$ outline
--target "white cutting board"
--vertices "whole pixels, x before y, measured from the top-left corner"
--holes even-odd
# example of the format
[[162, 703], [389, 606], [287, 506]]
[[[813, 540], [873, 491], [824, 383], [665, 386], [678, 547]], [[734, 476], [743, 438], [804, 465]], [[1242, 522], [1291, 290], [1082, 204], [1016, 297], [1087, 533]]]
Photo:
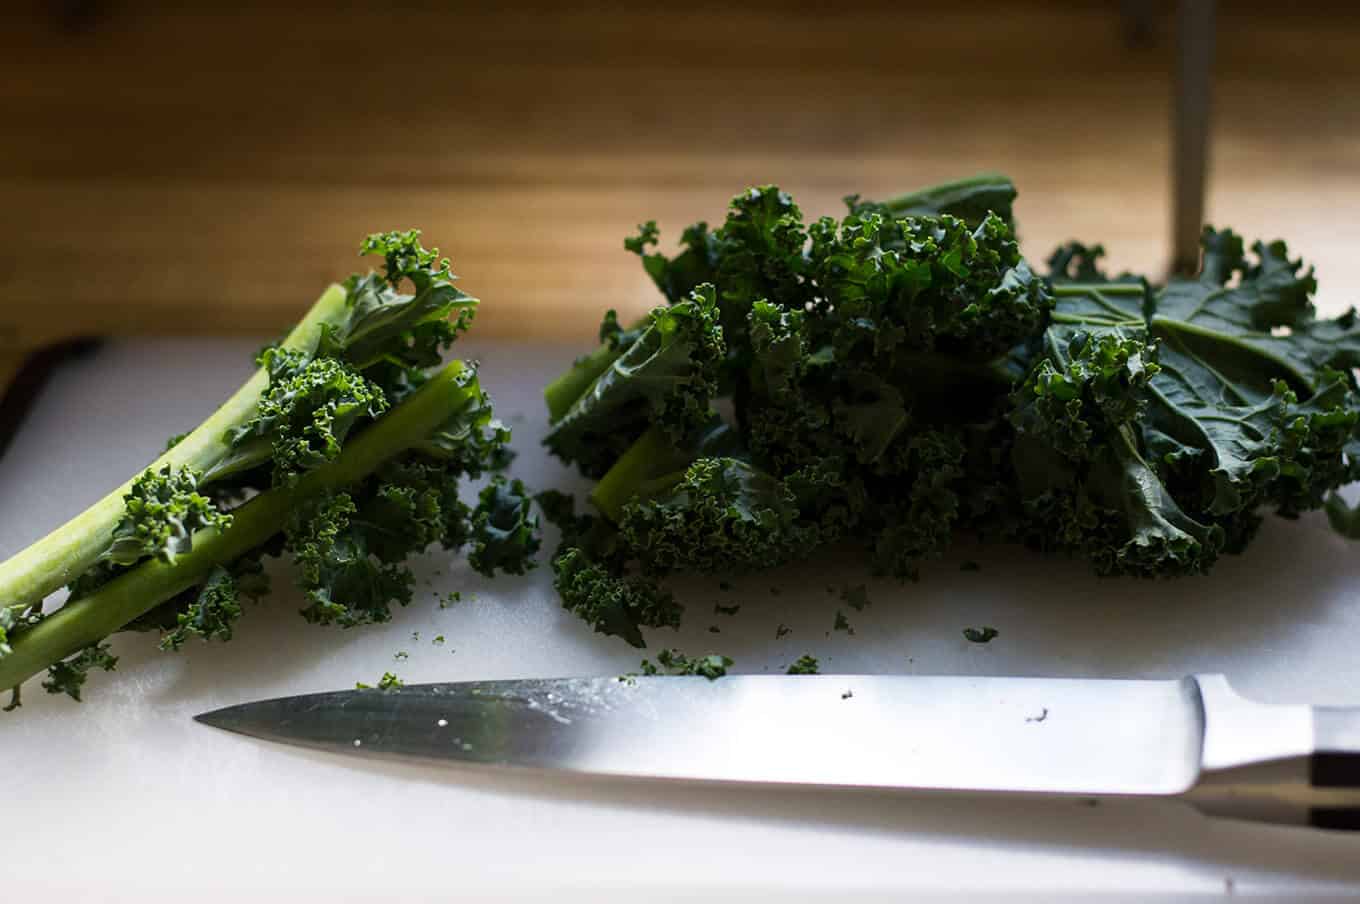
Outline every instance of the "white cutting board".
[[[243, 618], [234, 642], [161, 654], [148, 634], [121, 637], [119, 672], [91, 676], [83, 705], [30, 687], [23, 710], [0, 718], [5, 778], [0, 788], [0, 896], [5, 900], [444, 900], [726, 901], [887, 900], [957, 895], [959, 900], [1045, 900], [1054, 892], [1120, 894], [1129, 900], [1259, 891], [1279, 896], [1360, 892], [1360, 838], [1210, 821], [1179, 805], [1141, 801], [1089, 806], [629, 784], [380, 764], [267, 744], [198, 726], [189, 717], [206, 709], [262, 697], [349, 687], [393, 669], [407, 682], [618, 673], [637, 668], [639, 652], [594, 634], [557, 605], [546, 568], [522, 579], [481, 580], [451, 555], [434, 552], [421, 565], [417, 600], [389, 625], [346, 631], [307, 626], [282, 575], [275, 596]], [[703, 579], [678, 587], [691, 612], [685, 630], [655, 638], [691, 653], [724, 652], [745, 672], [777, 671], [805, 651], [820, 656], [824, 672], [1160, 677], [1221, 670], [1243, 691], [1265, 700], [1360, 704], [1360, 547], [1332, 537], [1321, 517], [1292, 524], [1271, 520], [1248, 557], [1225, 559], [1211, 578], [1166, 582], [1097, 581], [1081, 565], [1005, 549], [971, 548], [928, 570], [918, 585], [869, 580], [870, 610], [856, 614], [825, 588], [863, 579], [855, 562], [812, 561], [771, 574], [739, 579], [730, 593]], [[167, 436], [194, 426], [245, 377], [256, 342], [159, 340], [116, 343], [59, 371], [0, 465], [0, 554], [8, 555], [83, 508], [155, 456]], [[541, 452], [541, 385], [580, 351], [576, 348], [468, 342], [459, 351], [484, 360], [483, 378], [516, 434], [516, 473], [535, 486], [580, 484]], [[1001, 632], [989, 646], [969, 645], [960, 629], [988, 623]], [[456, 588], [477, 599], [440, 611], [435, 597]], [[855, 636], [830, 631], [837, 607], [846, 608]], [[714, 602], [742, 604], [735, 618], [713, 614]], [[958, 570], [965, 558], [981, 563], [978, 573]], [[780, 621], [793, 631], [776, 641]]]

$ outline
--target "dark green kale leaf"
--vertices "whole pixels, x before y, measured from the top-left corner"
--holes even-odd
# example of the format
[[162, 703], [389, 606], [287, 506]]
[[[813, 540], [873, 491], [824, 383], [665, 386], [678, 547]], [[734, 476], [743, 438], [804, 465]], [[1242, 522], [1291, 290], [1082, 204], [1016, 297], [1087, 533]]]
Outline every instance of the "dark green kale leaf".
[[819, 674], [819, 662], [817, 658], [809, 654], [804, 654], [787, 668], [786, 674], [791, 675], [814, 675]]
[[1010, 179], [1000, 174], [985, 173], [974, 177], [937, 185], [881, 202], [863, 201], [856, 195], [847, 197], [845, 201], [852, 214], [863, 215], [876, 212], [891, 218], [950, 215], [975, 226], [993, 213], [1014, 230], [1013, 203], [1018, 193]]
[[326, 495], [299, 507], [285, 529], [287, 547], [299, 570], [298, 582], [310, 604], [300, 612], [307, 621], [318, 624], [332, 624], [347, 628], [363, 624], [385, 622], [391, 619], [390, 603], [409, 604], [412, 594], [413, 577], [405, 567], [380, 560], [372, 551], [370, 540], [372, 533], [356, 516], [360, 512], [349, 493], [339, 492]]
[[509, 574], [523, 574], [534, 566], [533, 557], [539, 548], [538, 519], [532, 512], [532, 500], [521, 481], [511, 481], [498, 475], [481, 492], [472, 523], [472, 548], [467, 558], [474, 569], [489, 577], [498, 572]]
[[561, 539], [551, 561], [555, 587], [564, 608], [580, 617], [597, 632], [620, 637], [632, 646], [640, 648], [647, 646], [640, 629], [644, 627], [678, 627], [683, 607], [656, 580], [631, 573], [628, 552], [619, 544], [617, 531], [607, 520], [587, 514], [576, 515], [574, 500], [568, 495], [552, 490], [535, 497], [547, 519], [560, 529]]
[[[420, 230], [374, 233], [364, 241], [359, 254], [378, 254], [384, 257], [384, 272], [352, 277], [345, 283], [349, 315], [342, 325], [327, 331], [318, 350], [318, 356], [341, 358], [376, 381], [395, 403], [423, 382], [423, 372], [439, 363], [443, 351], [471, 324], [478, 301], [455, 287], [448, 260], [435, 249], [427, 251], [419, 244]], [[402, 294], [398, 289], [408, 281], [415, 290], [413, 294]]]
[[277, 348], [265, 350], [259, 364], [269, 372], [269, 387], [259, 400], [257, 416], [231, 432], [230, 442], [239, 450], [266, 443], [271, 447], [274, 485], [288, 485], [295, 482], [301, 474], [336, 459], [348, 434], [363, 422], [374, 420], [387, 410], [389, 404], [381, 388], [341, 361], [331, 358], [312, 358], [301, 352]]
[[[673, 648], [660, 650], [656, 656], [658, 665], [671, 675], [680, 676], [700, 676], [712, 681], [724, 676], [733, 664], [733, 659], [717, 654], [710, 654], [700, 657], [690, 657]], [[656, 674], [657, 669], [653, 668], [649, 674]], [[644, 661], [644, 670], [648, 667]]]
[[718, 323], [713, 287], [700, 285], [686, 301], [652, 310], [646, 330], [583, 392], [553, 426], [544, 442], [553, 454], [568, 462], [574, 462], [591, 476], [599, 477], [653, 423], [675, 441], [704, 424], [709, 416], [709, 403], [717, 388], [717, 371], [724, 355], [723, 332]]
[[55, 663], [48, 668], [48, 678], [42, 682], [43, 688], [53, 694], [64, 693], [77, 701], [81, 700], [82, 689], [90, 671], [97, 668], [106, 671], [112, 671], [116, 668], [118, 657], [111, 655], [109, 643], [99, 642], [83, 649], [71, 657]]
[[147, 557], [173, 563], [176, 557], [191, 550], [193, 533], [209, 528], [221, 530], [230, 526], [231, 516], [217, 510], [210, 499], [197, 491], [203, 474], [187, 466], [175, 470], [168, 465], [158, 471], [147, 470], [136, 479], [124, 499], [125, 511], [114, 529], [112, 541], [105, 557], [107, 562], [120, 566], [132, 565]]
[[972, 643], [979, 644], [986, 644], [999, 636], [999, 632], [994, 627], [988, 626], [984, 626], [980, 628], [971, 627], [963, 629], [963, 634], [966, 640]]
[[717, 573], [766, 567], [801, 556], [816, 542], [816, 527], [802, 524], [795, 494], [781, 481], [733, 458], [702, 458], [693, 463], [676, 486], [669, 492], [627, 504], [620, 527], [623, 541], [648, 570], [657, 573], [679, 570]]

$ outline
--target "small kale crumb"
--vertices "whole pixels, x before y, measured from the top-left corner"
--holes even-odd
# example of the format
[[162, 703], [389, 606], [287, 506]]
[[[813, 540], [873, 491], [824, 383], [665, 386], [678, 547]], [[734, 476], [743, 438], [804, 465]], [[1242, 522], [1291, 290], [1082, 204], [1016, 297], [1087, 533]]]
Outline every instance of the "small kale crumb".
[[791, 633], [791, 629], [788, 625], [781, 623], [777, 626], [775, 635], [776, 639], [781, 639]]
[[721, 633], [720, 628], [716, 625], [710, 625], [708, 628], [708, 632], [714, 634]]
[[724, 580], [719, 582], [719, 589], [723, 591], [730, 591], [733, 589], [733, 585], [729, 582]]
[[443, 634], [437, 635], [433, 638], [432, 643], [437, 646], [442, 646], [445, 642], [445, 638]]
[[819, 673], [819, 662], [817, 658], [809, 654], [805, 654], [788, 667], [786, 674], [791, 675], [814, 675]]
[[362, 682], [355, 682], [355, 689], [358, 690], [372, 689], [372, 685]]
[[418, 642], [420, 638], [420, 635], [418, 631], [413, 631], [411, 636], [412, 642]]
[[636, 686], [636, 675], [633, 673], [628, 673], [623, 675], [617, 676], [616, 680], [620, 683], [622, 683], [628, 686]]
[[719, 604], [715, 604], [714, 609], [715, 614], [719, 614], [729, 616], [735, 616], [741, 609], [741, 604], [726, 606]]
[[394, 655], [394, 661], [404, 661], [409, 659], [409, 653], [403, 650], [401, 651], [397, 651]]
[[842, 700], [853, 698], [853, 690], [848, 689], [840, 696]]
[[[462, 602], [464, 598], [461, 592], [457, 591], [451, 591], [440, 600], [439, 608], [444, 609]], [[475, 600], [475, 595], [470, 593], [467, 598], [469, 600]]]
[[964, 628], [963, 635], [969, 642], [977, 644], [984, 644], [988, 643], [1000, 634], [994, 627], [988, 626], [984, 626], [980, 628]]
[[959, 570], [965, 572], [977, 572], [981, 570], [981, 567], [979, 563], [973, 560], [965, 560], [959, 565]]
[[846, 632], [851, 635], [855, 633], [853, 628], [842, 611], [838, 610], [837, 611], [833, 628], [836, 631], [841, 631]]
[[[725, 675], [727, 668], [734, 664], [731, 658], [716, 654], [693, 658], [689, 657], [675, 649], [663, 649], [657, 655], [657, 661], [660, 667], [665, 669], [668, 674], [680, 676], [695, 675], [714, 680]], [[647, 675], [659, 674], [660, 669], [644, 659], [642, 665], [643, 673]]]
[[404, 683], [398, 676], [391, 672], [385, 672], [379, 681], [377, 687], [381, 690], [392, 690], [404, 686]]
[[842, 588], [840, 596], [848, 605], [857, 611], [862, 611], [871, 604], [865, 584], [860, 584], [853, 587], [847, 585]]

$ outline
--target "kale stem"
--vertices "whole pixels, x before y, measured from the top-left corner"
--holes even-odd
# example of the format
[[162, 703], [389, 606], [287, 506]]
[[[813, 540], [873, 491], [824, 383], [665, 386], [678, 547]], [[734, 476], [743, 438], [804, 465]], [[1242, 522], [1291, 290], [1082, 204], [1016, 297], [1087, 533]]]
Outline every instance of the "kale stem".
[[[98, 561], [111, 542], [113, 531], [124, 512], [124, 497], [131, 488], [135, 476], [95, 504], [0, 565], [0, 604], [8, 608], [38, 603], [55, 590], [70, 583]], [[169, 465], [174, 469], [186, 465], [210, 473], [230, 452], [223, 439], [228, 430], [254, 417], [260, 396], [268, 385], [268, 374], [261, 368], [207, 420], [149, 465], [152, 470]], [[346, 309], [346, 292], [340, 285], [331, 285], [282, 343], [284, 347], [309, 351], [315, 348], [325, 324], [339, 320]]]
[[545, 387], [544, 396], [548, 408], [550, 423], [561, 419], [572, 406], [617, 359], [622, 352], [618, 347], [605, 344], [586, 356], [575, 361], [569, 369]]
[[668, 488], [657, 484], [657, 478], [675, 476], [672, 485], [679, 480], [691, 457], [675, 447], [663, 431], [654, 427], [649, 429], [620, 456], [596, 485], [590, 495], [591, 502], [608, 518], [616, 524], [621, 520], [624, 506], [635, 497], [654, 494]]
[[233, 511], [233, 525], [224, 531], [204, 530], [195, 536], [192, 550], [170, 563], [149, 559], [87, 595], [65, 605], [31, 628], [23, 630], [11, 642], [12, 652], [0, 659], [0, 687], [16, 687], [49, 666], [102, 639], [173, 596], [198, 584], [215, 566], [227, 564], [252, 551], [280, 531], [292, 511], [304, 501], [362, 479], [387, 460], [420, 443], [462, 407], [477, 400], [480, 390], [475, 380], [467, 380], [467, 366], [457, 361], [450, 363], [410, 397], [348, 443], [335, 461], [304, 474], [294, 485], [265, 491]]

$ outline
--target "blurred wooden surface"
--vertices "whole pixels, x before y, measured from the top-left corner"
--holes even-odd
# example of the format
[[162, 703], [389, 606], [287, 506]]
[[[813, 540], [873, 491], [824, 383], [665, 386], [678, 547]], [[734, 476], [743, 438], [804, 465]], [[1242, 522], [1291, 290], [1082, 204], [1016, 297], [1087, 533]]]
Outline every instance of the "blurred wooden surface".
[[[690, 3], [664, 10], [638, 5], [437, 5], [155, 4], [128, 0], [67, 28], [50, 12], [86, 4], [7, 4], [0, 19], [0, 340], [44, 340], [71, 333], [263, 333], [283, 328], [331, 281], [361, 265], [353, 253], [367, 231], [419, 225], [452, 259], [467, 289], [482, 297], [481, 334], [588, 337], [602, 307], [643, 308], [655, 297], [621, 240], [641, 219], [656, 218], [670, 241], [694, 218], [720, 219], [728, 197], [751, 182], [779, 182], [813, 215], [837, 211], [846, 192], [880, 196], [988, 168], [1011, 173], [1022, 190], [1018, 214], [1027, 251], [1035, 259], [1069, 236], [1105, 242], [1116, 266], [1159, 272], [1167, 265], [1171, 19], [1156, 2], [1152, 41], [1130, 46], [1115, 3], [785, 4], [726, 9]], [[1360, 19], [1351, 9], [1228, 4], [1220, 16], [1209, 217], [1248, 233], [1284, 237], [1318, 267], [1325, 309], [1348, 305], [1360, 280], [1354, 249], [1360, 234]]]

